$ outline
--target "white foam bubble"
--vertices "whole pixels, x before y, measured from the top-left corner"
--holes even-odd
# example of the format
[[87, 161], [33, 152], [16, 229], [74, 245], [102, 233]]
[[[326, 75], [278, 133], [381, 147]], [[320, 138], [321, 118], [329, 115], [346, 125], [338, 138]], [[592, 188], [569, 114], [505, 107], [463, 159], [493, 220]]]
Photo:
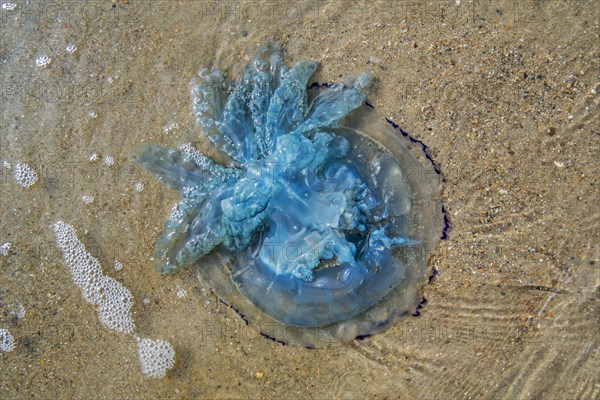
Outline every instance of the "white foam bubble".
[[175, 353], [173, 348], [169, 342], [164, 340], [158, 340], [135, 338], [137, 339], [138, 355], [141, 366], [142, 373], [148, 377], [157, 378], [161, 378], [165, 376], [168, 370], [174, 366], [174, 361]]
[[112, 156], [107, 155], [104, 159], [104, 164], [110, 167], [110, 166], [114, 165], [114, 160]]
[[[116, 280], [103, 274], [99, 261], [86, 251], [85, 247], [76, 236], [76, 230], [70, 225], [58, 220], [52, 227], [56, 237], [57, 244], [70, 271], [74, 282], [81, 289], [82, 297], [88, 302], [97, 306], [98, 317], [101, 323], [113, 331], [134, 335], [135, 325], [131, 315], [131, 310], [133, 299], [131, 292], [122, 284]], [[170, 342], [163, 340], [144, 339], [134, 336], [137, 342], [138, 351], [137, 351], [142, 373], [148, 377], [155, 378], [162, 378], [174, 365], [175, 352]], [[115, 260], [115, 267], [122, 264]], [[142, 303], [147, 304], [146, 298]]]
[[65, 51], [70, 54], [74, 54], [77, 50], [77, 46], [73, 44], [69, 44], [65, 47]]
[[27, 188], [33, 185], [38, 179], [36, 172], [30, 167], [25, 163], [17, 163], [14, 168], [13, 175], [16, 182], [22, 187]]
[[93, 203], [94, 199], [94, 196], [89, 195], [85, 195], [81, 197], [81, 199], [85, 204], [89, 204]]
[[41, 68], [44, 68], [48, 66], [51, 62], [51, 58], [44, 54], [41, 54], [37, 56], [35, 60], [37, 66]]
[[13, 11], [17, 8], [17, 4], [10, 2], [4, 2], [6, 3], [2, 3], [2, 9], [8, 11]]
[[174, 122], [169, 122], [163, 127], [163, 131], [165, 134], [169, 134], [175, 131], [179, 130], [180, 127], [178, 123]]
[[131, 315], [131, 310], [133, 298], [131, 292], [121, 283], [110, 277], [104, 276], [99, 287], [99, 298], [97, 310], [100, 322], [108, 328], [117, 332], [128, 333], [133, 333], [135, 328]]
[[0, 351], [5, 352], [9, 352], [13, 351], [14, 347], [14, 339], [8, 330], [3, 328], [0, 328]]
[[103, 274], [101, 266], [96, 258], [87, 252], [84, 246], [78, 239], [74, 227], [60, 221], [52, 226], [56, 236], [57, 244], [61, 251], [75, 283], [81, 290], [83, 298], [89, 303], [97, 305], [97, 310], [100, 321], [108, 328], [117, 332], [134, 333], [135, 326], [131, 316], [132, 296], [128, 289], [119, 282]]
[[3, 256], [7, 256], [9, 253], [12, 246], [12, 244], [8, 242], [6, 243], [5, 243], [0, 246], [0, 255]]

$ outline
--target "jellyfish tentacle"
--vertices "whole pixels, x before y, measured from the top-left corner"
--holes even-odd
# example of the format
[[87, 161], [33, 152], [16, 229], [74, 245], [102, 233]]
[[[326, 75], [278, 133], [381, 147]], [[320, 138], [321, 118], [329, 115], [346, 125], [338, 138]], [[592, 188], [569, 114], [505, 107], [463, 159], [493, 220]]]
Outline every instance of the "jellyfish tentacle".
[[249, 100], [252, 94], [255, 74], [253, 68], [247, 66], [229, 97], [225, 106], [221, 120], [218, 126], [220, 131], [224, 137], [229, 139], [236, 153], [229, 155], [237, 161], [243, 163], [257, 158], [257, 153], [256, 144], [253, 140], [253, 124], [251, 111], [248, 105]]
[[249, 105], [253, 124], [253, 137], [256, 147], [256, 159], [261, 159], [265, 157], [269, 154], [266, 138], [266, 127], [268, 110], [271, 99], [275, 91], [281, 82], [282, 74], [286, 72], [285, 68], [282, 64], [282, 56], [280, 47], [277, 43], [269, 42], [259, 48], [256, 56], [252, 62], [252, 66], [254, 71], [253, 84]]
[[253, 87], [251, 95], [251, 100], [249, 105], [252, 118], [253, 128], [253, 143], [255, 143], [255, 150], [256, 152], [255, 159], [263, 159], [268, 153], [268, 148], [265, 135], [265, 127], [270, 99], [273, 93], [271, 86], [271, 77], [270, 73], [258, 70], [253, 79]]
[[255, 59], [263, 60], [268, 67], [268, 71], [272, 79], [271, 85], [273, 89], [278, 87], [283, 76], [287, 73], [288, 69], [283, 63], [282, 59], [283, 53], [280, 45], [272, 40], [268, 40], [265, 44], [261, 45], [257, 50], [257, 55]]
[[[421, 242], [417, 240], [413, 240], [403, 236], [387, 236], [384, 228], [380, 228], [372, 231], [371, 235], [369, 238], [369, 246], [374, 247], [383, 245], [384, 248], [390, 249], [395, 246], [410, 246], [419, 245]], [[378, 246], [378, 242], [382, 244]]]
[[347, 115], [362, 105], [366, 99], [366, 93], [370, 85], [371, 77], [369, 73], [363, 73], [355, 79], [350, 80], [347, 84], [337, 83], [328, 88], [322, 89], [318, 95], [313, 99], [308, 108], [306, 119], [294, 129], [294, 132], [303, 133], [311, 131], [316, 129], [335, 126], [335, 124]]
[[221, 202], [221, 206], [223, 210], [223, 221], [226, 228], [225, 245], [228, 249], [236, 251], [245, 249], [252, 242], [254, 233], [259, 229], [265, 219], [269, 214], [268, 206], [273, 196], [278, 190], [278, 185], [267, 179], [249, 179], [247, 177], [240, 180], [232, 189], [232, 195]]
[[317, 64], [313, 61], [301, 61], [295, 65], [286, 73], [271, 99], [267, 115], [267, 122], [265, 131], [267, 144], [271, 149], [274, 148], [277, 137], [283, 134], [288, 133], [299, 123], [304, 119], [307, 107], [307, 96], [306, 87], [308, 80], [316, 70]]
[[186, 144], [179, 149], [170, 148], [157, 145], [140, 145], [134, 151], [133, 160], [149, 172], [160, 182], [166, 186], [181, 191], [184, 187], [197, 186], [202, 186], [213, 181], [221, 181], [230, 176], [237, 174], [239, 170], [226, 168], [217, 164], [193, 148], [190, 144]]
[[225, 79], [221, 71], [217, 69], [210, 72], [204, 68], [199, 71], [198, 76], [192, 79], [191, 88], [192, 106], [194, 115], [200, 128], [201, 134], [207, 137], [216, 149], [224, 153], [234, 160], [238, 161], [238, 149], [235, 145], [234, 141], [220, 130], [221, 121], [225, 109], [229, 91], [231, 87], [231, 83]]
[[248, 161], [261, 159], [268, 154], [267, 137], [265, 131], [269, 106], [272, 97], [288, 70], [282, 62], [282, 51], [277, 43], [269, 42], [260, 48], [252, 62], [244, 71], [232, 90], [230, 82], [225, 79], [221, 71], [215, 70], [209, 73], [207, 69], [201, 69], [199, 76], [192, 81], [192, 101], [194, 114], [203, 134], [208, 137], [216, 148], [241, 164]]
[[197, 187], [189, 188], [185, 191], [184, 198], [174, 207], [170, 216], [165, 223], [161, 235], [157, 241], [154, 253], [154, 261], [153, 268], [162, 275], [167, 275], [193, 263], [222, 243], [225, 236], [225, 228], [222, 217], [221, 200], [229, 196], [230, 189], [225, 185], [218, 187], [213, 186], [203, 190]]

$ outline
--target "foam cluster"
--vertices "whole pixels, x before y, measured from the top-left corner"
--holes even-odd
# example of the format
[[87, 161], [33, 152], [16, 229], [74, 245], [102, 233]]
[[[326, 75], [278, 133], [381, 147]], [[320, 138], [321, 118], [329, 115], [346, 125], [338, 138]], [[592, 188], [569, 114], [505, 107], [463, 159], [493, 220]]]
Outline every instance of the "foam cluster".
[[53, 227], [56, 237], [58, 246], [62, 252], [75, 284], [80, 288], [84, 299], [89, 303], [96, 305], [99, 318], [102, 324], [114, 331], [130, 334], [134, 332], [135, 326], [131, 316], [132, 296], [128, 289], [119, 282], [108, 276], [104, 275], [97, 259], [87, 252], [84, 246], [77, 238], [74, 228], [59, 220]]
[[6, 243], [5, 243], [0, 246], [0, 255], [3, 256], [7, 256], [9, 253], [12, 246], [12, 244], [8, 242]]
[[51, 58], [44, 54], [40, 54], [40, 55], [36, 57], [35, 61], [37, 66], [41, 68], [44, 68], [50, 65], [51, 61], [52, 61]]
[[174, 366], [174, 361], [175, 353], [169, 342], [162, 340], [143, 339], [137, 338], [138, 355], [141, 366], [142, 373], [147, 376], [153, 378], [161, 378], [165, 376], [168, 370]]
[[14, 339], [8, 330], [3, 328], [0, 328], [0, 351], [5, 352], [11, 352], [14, 348]]
[[96, 306], [99, 320], [107, 328], [117, 332], [133, 335], [138, 344], [138, 353], [142, 371], [147, 377], [163, 377], [169, 369], [173, 367], [175, 352], [167, 341], [161, 340], [143, 339], [134, 334], [135, 326], [131, 313], [133, 297], [130, 291], [121, 283], [109, 276], [104, 275], [99, 261], [86, 251], [85, 247], [77, 238], [75, 229], [69, 224], [59, 221], [52, 226], [56, 239], [57, 244], [69, 269], [74, 282], [80, 289], [83, 297], [87, 302]]
[[25, 163], [17, 163], [14, 168], [13, 175], [16, 182], [22, 187], [27, 188], [33, 185], [38, 179], [36, 172], [30, 167]]

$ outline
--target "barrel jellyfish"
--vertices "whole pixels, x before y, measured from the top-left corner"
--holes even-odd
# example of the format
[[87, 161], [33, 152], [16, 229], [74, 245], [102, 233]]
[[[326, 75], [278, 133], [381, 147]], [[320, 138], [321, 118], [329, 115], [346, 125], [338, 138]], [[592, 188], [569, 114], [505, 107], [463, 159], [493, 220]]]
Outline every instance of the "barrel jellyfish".
[[181, 199], [169, 215], [155, 248], [153, 269], [164, 276], [192, 264], [203, 283], [265, 336], [284, 343], [295, 343], [310, 347], [351, 341], [384, 329], [399, 317], [414, 312], [421, 298], [419, 293], [428, 273], [427, 260], [445, 225], [440, 196], [441, 179], [421, 143], [376, 114], [365, 98], [373, 78], [367, 73], [330, 85], [307, 84], [318, 65], [312, 61], [301, 61], [289, 68], [284, 65], [281, 47], [270, 41], [261, 47], [234, 85], [218, 70], [201, 69], [191, 83], [192, 109], [201, 132], [228, 162], [217, 163], [188, 143], [177, 149], [146, 144], [135, 151], [134, 160], [163, 184], [180, 192]]

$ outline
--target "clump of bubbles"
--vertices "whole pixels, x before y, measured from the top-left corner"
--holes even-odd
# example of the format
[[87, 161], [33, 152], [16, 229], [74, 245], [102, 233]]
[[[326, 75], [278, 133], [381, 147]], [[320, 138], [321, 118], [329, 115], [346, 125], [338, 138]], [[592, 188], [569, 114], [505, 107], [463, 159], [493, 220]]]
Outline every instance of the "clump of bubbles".
[[0, 329], [0, 351], [5, 352], [11, 352], [14, 348], [14, 339], [13, 337], [7, 329], [1, 328]]
[[108, 155], [104, 157], [104, 164], [110, 167], [110, 166], [114, 165], [114, 158], [112, 156]]
[[11, 250], [12, 244], [8, 242], [6, 242], [0, 246], [0, 255], [3, 256], [7, 256]]
[[110, 277], [104, 276], [99, 287], [98, 302], [97, 312], [100, 322], [108, 328], [118, 332], [127, 333], [133, 333], [135, 328], [134, 322], [131, 317], [131, 309], [133, 298], [131, 292], [121, 283]]
[[141, 366], [142, 373], [148, 377], [157, 378], [161, 378], [165, 376], [168, 370], [174, 366], [174, 361], [175, 353], [169, 342], [162, 340], [143, 339], [137, 338], [138, 354]]
[[82, 202], [86, 204], [90, 204], [93, 203], [94, 199], [94, 196], [89, 195], [85, 195], [81, 197]]
[[44, 54], [41, 54], [37, 56], [35, 60], [37, 66], [41, 68], [44, 68], [50, 65], [51, 61], [51, 58]]
[[85, 250], [85, 246], [77, 238], [75, 229], [69, 224], [59, 221], [52, 226], [56, 239], [57, 244], [69, 269], [74, 282], [80, 289], [84, 300], [96, 306], [99, 321], [110, 330], [135, 336], [138, 346], [138, 354], [142, 371], [148, 377], [159, 378], [165, 376], [168, 370], [174, 366], [175, 353], [171, 345], [166, 341], [141, 338], [134, 334], [135, 326], [131, 313], [133, 297], [130, 291], [122, 284], [111, 277], [104, 275], [99, 261]]
[[174, 122], [169, 122], [171, 123], [167, 123], [163, 128], [163, 132], [166, 134], [169, 134], [174, 132], [175, 131], [179, 130], [180, 126], [178, 123]]
[[176, 294], [178, 298], [185, 298], [187, 294], [187, 292], [186, 290], [182, 288], [178, 288], [178, 290]]
[[78, 50], [76, 45], [72, 44], [68, 44], [65, 48], [65, 51], [70, 54], [73, 54]]
[[10, 2], [4, 2], [6, 3], [2, 3], [2, 9], [8, 11], [13, 11], [17, 8], [17, 4]]
[[53, 227], [58, 245], [69, 268], [74, 282], [81, 290], [83, 298], [89, 303], [96, 305], [100, 321], [108, 328], [118, 332], [133, 333], [135, 326], [131, 316], [132, 296], [128, 289], [119, 282], [112, 278], [104, 275], [98, 260], [89, 254], [82, 243], [77, 238], [74, 228], [59, 220]]
[[18, 163], [14, 166], [13, 175], [15, 180], [21, 187], [27, 188], [33, 185], [38, 179], [36, 172], [30, 167], [25, 163]]

